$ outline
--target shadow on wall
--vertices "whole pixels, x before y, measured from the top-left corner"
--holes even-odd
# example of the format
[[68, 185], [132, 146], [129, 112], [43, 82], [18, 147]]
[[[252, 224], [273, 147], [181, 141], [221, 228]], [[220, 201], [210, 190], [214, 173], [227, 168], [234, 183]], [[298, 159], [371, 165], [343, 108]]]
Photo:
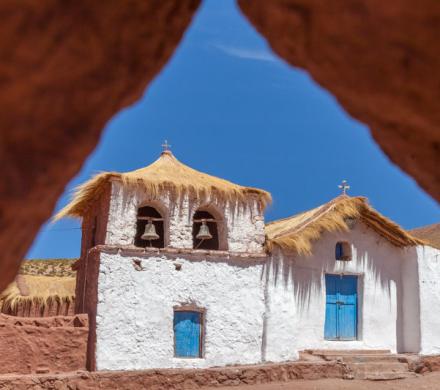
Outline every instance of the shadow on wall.
[[[277, 288], [281, 287], [287, 292], [293, 294], [296, 313], [302, 314], [310, 310], [320, 309], [316, 307], [318, 297], [325, 302], [325, 274], [355, 274], [361, 276], [361, 282], [358, 293], [358, 303], [359, 313], [363, 313], [363, 305], [366, 295], [376, 295], [372, 299], [386, 298], [389, 303], [388, 311], [396, 309], [396, 326], [397, 348], [398, 352], [420, 352], [419, 300], [418, 287], [417, 254], [415, 247], [401, 249], [393, 246], [374, 233], [373, 240], [356, 240], [338, 233], [324, 233], [314, 246], [311, 256], [300, 256], [295, 253], [275, 249], [263, 270], [262, 276], [268, 285]], [[342, 239], [354, 242], [353, 261], [335, 261], [335, 244]], [[359, 335], [362, 335], [362, 315], [359, 319]]]

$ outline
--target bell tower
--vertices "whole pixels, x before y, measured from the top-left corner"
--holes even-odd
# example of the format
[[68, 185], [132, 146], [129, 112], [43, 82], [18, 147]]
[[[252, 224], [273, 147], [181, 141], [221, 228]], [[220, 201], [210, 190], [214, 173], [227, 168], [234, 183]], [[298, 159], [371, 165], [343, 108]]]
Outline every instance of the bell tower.
[[[228, 322], [231, 328], [236, 322], [235, 313], [239, 312], [249, 316], [248, 323], [255, 324], [255, 341], [262, 335], [258, 323], [262, 318], [263, 303], [253, 312], [247, 312], [238, 300], [238, 307], [225, 315], [222, 300], [232, 303], [234, 294], [244, 288], [243, 295], [248, 294], [250, 285], [254, 295], [263, 296], [260, 277], [262, 264], [267, 255], [264, 248], [265, 236], [263, 211], [271, 196], [263, 190], [239, 185], [195, 170], [176, 159], [165, 140], [160, 157], [149, 166], [125, 173], [105, 172], [97, 175], [79, 187], [72, 201], [56, 217], [82, 217], [83, 236], [81, 257], [77, 265], [76, 312], [89, 314], [90, 332], [88, 348], [89, 369], [119, 369], [186, 366], [188, 361], [178, 363], [175, 359], [184, 356], [198, 357], [200, 364], [216, 365], [217, 361], [204, 362], [205, 344], [220, 345], [224, 341], [204, 339], [203, 328], [212, 326], [211, 338], [222, 337], [216, 326]], [[193, 324], [194, 350], [186, 351], [187, 321]], [[135, 332], [148, 332], [149, 338], [127, 337], [126, 329]], [[256, 357], [260, 353], [261, 347], [257, 342], [254, 347]], [[225, 289], [225, 283], [229, 283], [231, 287]], [[217, 356], [225, 356], [219, 351]]]

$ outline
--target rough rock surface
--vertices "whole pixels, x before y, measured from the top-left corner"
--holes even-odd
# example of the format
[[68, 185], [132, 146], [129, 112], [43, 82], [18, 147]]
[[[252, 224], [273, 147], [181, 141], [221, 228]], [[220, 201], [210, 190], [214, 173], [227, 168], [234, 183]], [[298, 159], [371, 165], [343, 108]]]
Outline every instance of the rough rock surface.
[[2, 249], [1, 262], [0, 290], [4, 289], [18, 271], [19, 265], [41, 225], [51, 214], [57, 199], [68, 182], [77, 172], [98, 141], [101, 131], [108, 120], [122, 108], [134, 103], [144, 91], [146, 86], [161, 69], [174, 51], [199, 4], [199, 0], [148, 1], [140, 0], [79, 1], [33, 0], [15, 1], [7, 0], [0, 3], [0, 12], [3, 22], [0, 27], [0, 171], [2, 179], [0, 186], [0, 245]]
[[239, 367], [187, 370], [156, 370], [134, 371], [81, 372], [52, 375], [0, 376], [0, 389], [98, 389], [140, 389], [165, 390], [196, 389], [207, 386], [227, 386], [248, 385], [272, 382], [283, 382], [296, 379], [343, 378], [345, 374], [344, 366], [335, 362], [321, 363], [315, 363], [293, 362], [293, 363]]
[[[19, 2], [4, 0], [0, 5], [3, 22], [0, 27], [0, 163], [2, 178], [0, 186], [0, 245], [2, 249], [0, 291], [13, 279], [23, 257], [42, 223], [49, 217], [59, 195], [97, 143], [102, 128], [112, 115], [138, 99], [148, 83], [167, 61], [180, 40], [201, 0], [144, 1], [140, 0], [88, 2], [84, 0], [69, 2], [25, 0]], [[316, 0], [284, 0], [262, 1], [239, 0], [241, 8], [278, 54], [294, 65], [306, 68], [318, 82], [333, 93], [349, 113], [370, 126], [374, 137], [391, 159], [412, 176], [436, 199], [440, 201], [440, 131], [440, 111], [437, 107], [440, 95], [440, 55], [440, 3], [436, 0], [420, 0], [414, 8], [414, 1], [349, 0], [342, 2], [327, 2]]]
[[[152, 390], [213, 388], [218, 387], [242, 386], [246, 388], [254, 388], [254, 385], [267, 383], [295, 381], [299, 379], [313, 380], [327, 378], [339, 379], [346, 378], [349, 373], [344, 363], [336, 361], [324, 362], [310, 362], [299, 361], [289, 363], [202, 369], [180, 369], [129, 371], [108, 371], [94, 372], [80, 371], [60, 374], [24, 375], [0, 375], [0, 389], [32, 389], [36, 390], [49, 389], [94, 389], [98, 388], [113, 389], [139, 389], [147, 388]], [[417, 372], [427, 372], [440, 370], [440, 356], [432, 356], [428, 357], [414, 357], [414, 369], [418, 368]], [[325, 386], [327, 382], [312, 381], [308, 388], [332, 388], [331, 389], [364, 387], [360, 383], [369, 383], [365, 381], [356, 381], [338, 382], [329, 387]], [[291, 389], [295, 388], [305, 383], [301, 381], [291, 383]], [[424, 381], [420, 379], [420, 382], [414, 383], [415, 387], [423, 385]], [[433, 389], [438, 387], [421, 387]], [[393, 381], [386, 384], [401, 382]], [[344, 386], [348, 383], [354, 386]], [[429, 382], [434, 383], [435, 379]], [[377, 382], [373, 383], [378, 386]]]
[[38, 318], [25, 318], [0, 315], [0, 374], [18, 374], [61, 372], [85, 369], [88, 332], [88, 324], [87, 315], [65, 316]]
[[392, 1], [370, 0], [325, 1], [319, 0], [282, 0], [266, 1], [238, 0], [241, 9], [261, 34], [266, 37], [274, 51], [292, 65], [306, 69], [317, 82], [334, 94], [349, 114], [368, 125], [374, 138], [391, 160], [416, 179], [419, 184], [436, 199], [440, 201], [440, 112], [438, 105], [440, 98], [440, 3], [436, 0], [420, 0], [415, 8], [412, 0], [396, 0]]
[[[438, 390], [440, 381], [440, 372], [426, 374], [422, 376], [417, 376], [405, 379], [388, 381], [350, 380], [338, 379], [334, 378], [320, 379], [311, 381], [307, 380], [297, 380], [287, 383], [273, 383], [257, 385], [253, 385], [251, 389], [247, 385], [234, 387], [233, 390], [397, 390], [408, 389]], [[232, 390], [226, 387], [216, 387], [215, 390]], [[213, 386], [203, 390], [214, 390]]]

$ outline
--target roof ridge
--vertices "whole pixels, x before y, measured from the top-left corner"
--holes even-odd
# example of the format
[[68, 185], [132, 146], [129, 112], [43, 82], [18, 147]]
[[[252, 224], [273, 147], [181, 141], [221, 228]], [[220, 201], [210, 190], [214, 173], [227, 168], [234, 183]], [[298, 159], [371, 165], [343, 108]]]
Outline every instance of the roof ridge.
[[440, 226], [440, 222], [436, 222], [438, 223], [427, 224], [429, 225], [424, 225], [414, 228], [408, 229], [409, 232], [410, 230], [410, 232], [418, 230], [423, 229], [431, 228], [436, 226]]
[[198, 197], [208, 199], [212, 197], [227, 201], [249, 202], [251, 194], [256, 195], [263, 208], [271, 201], [270, 192], [254, 187], [244, 186], [216, 176], [195, 169], [178, 160], [171, 152], [165, 151], [151, 164], [135, 170], [123, 173], [107, 172], [99, 173], [76, 188], [73, 198], [70, 203], [54, 216], [55, 221], [66, 216], [76, 217], [80, 218], [85, 215], [90, 204], [95, 198], [99, 197], [107, 184], [113, 178], [122, 181], [123, 186], [141, 186], [147, 191], [154, 195], [167, 190], [179, 196], [185, 193], [193, 193]]
[[355, 197], [344, 195], [339, 196], [324, 204], [314, 209], [309, 210], [295, 216], [266, 225], [267, 244], [269, 249], [275, 244], [285, 248], [293, 249], [300, 253], [310, 254], [312, 242], [318, 239], [323, 231], [332, 231], [344, 229], [348, 229], [345, 219], [349, 217], [359, 218], [370, 228], [384, 237], [393, 244], [400, 247], [419, 244], [423, 241], [414, 237], [397, 224], [384, 216], [370, 206], [367, 198], [359, 196]]

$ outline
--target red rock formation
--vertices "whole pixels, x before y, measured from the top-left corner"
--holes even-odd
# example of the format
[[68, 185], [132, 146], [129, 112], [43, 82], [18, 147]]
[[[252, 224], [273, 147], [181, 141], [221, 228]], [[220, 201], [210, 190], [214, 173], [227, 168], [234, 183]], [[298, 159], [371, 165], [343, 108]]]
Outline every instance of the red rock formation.
[[51, 214], [56, 201], [67, 183], [79, 170], [84, 160], [94, 148], [107, 121], [122, 108], [134, 103], [144, 91], [146, 86], [169, 59], [191, 20], [200, 0], [179, 0], [161, 1], [127, 0], [86, 1], [24, 0], [19, 2], [7, 0], [0, 3], [1, 24], [0, 29], [0, 170], [2, 179], [0, 183], [0, 232], [1, 262], [0, 290], [4, 289], [16, 274], [20, 263], [41, 225]]
[[256, 28], [268, 41], [273, 50], [290, 64], [306, 69], [317, 82], [334, 94], [349, 114], [368, 125], [374, 138], [393, 162], [415, 178], [420, 185], [436, 199], [440, 200], [440, 32], [440, 2], [436, 0], [420, 0], [416, 5], [410, 0], [356, 0], [334, 1], [310, 0], [274, 0], [268, 1], [238, 0], [242, 10]]
[[[142, 0], [75, 1], [61, 2], [54, 0], [4, 0], [0, 5], [2, 20], [0, 27], [0, 165], [2, 180], [0, 186], [0, 245], [2, 249], [0, 291], [12, 280], [23, 257], [42, 223], [50, 216], [56, 201], [66, 184], [79, 170], [84, 160], [94, 148], [104, 125], [119, 110], [137, 100], [147, 85], [167, 61], [181, 38], [199, 4], [199, 0], [146, 1]], [[440, 200], [440, 113], [438, 109], [440, 77], [440, 3], [436, 0], [420, 0], [415, 7], [412, 0], [347, 0], [343, 2], [312, 0], [280, 0], [262, 1], [238, 0], [241, 8], [278, 54], [294, 65], [306, 68], [316, 80], [335, 95], [350, 114], [370, 126], [373, 136], [391, 159], [412, 176], [436, 199]]]

